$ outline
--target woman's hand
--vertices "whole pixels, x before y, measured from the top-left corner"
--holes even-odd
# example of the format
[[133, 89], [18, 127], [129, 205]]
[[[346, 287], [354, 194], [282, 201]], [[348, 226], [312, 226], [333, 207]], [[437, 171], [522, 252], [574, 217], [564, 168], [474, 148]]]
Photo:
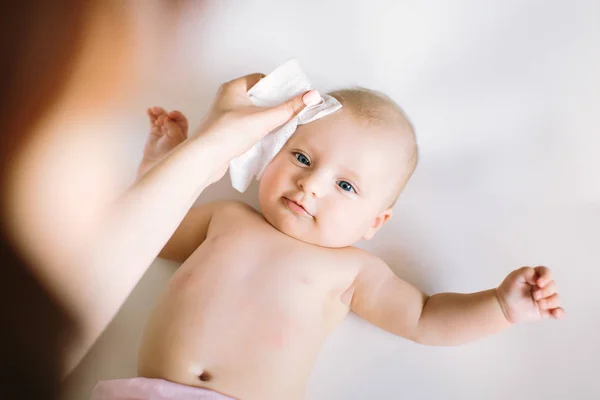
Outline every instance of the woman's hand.
[[242, 154], [263, 138], [266, 134], [289, 121], [308, 105], [316, 104], [321, 99], [317, 91], [313, 90], [297, 96], [276, 107], [260, 107], [253, 105], [246, 92], [259, 81], [265, 75], [257, 73], [239, 78], [223, 84], [217, 94], [211, 110], [199, 129], [198, 136], [213, 138], [227, 153], [227, 158], [230, 160]]

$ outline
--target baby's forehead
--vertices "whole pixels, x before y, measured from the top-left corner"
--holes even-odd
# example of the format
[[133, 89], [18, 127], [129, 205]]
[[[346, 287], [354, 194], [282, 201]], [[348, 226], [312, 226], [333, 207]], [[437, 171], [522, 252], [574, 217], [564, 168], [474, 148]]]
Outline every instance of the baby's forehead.
[[359, 132], [366, 135], [370, 132], [374, 130], [375, 126], [362, 119], [357, 118], [350, 111], [341, 109], [329, 115], [304, 125], [299, 125], [296, 132], [291, 139], [318, 141], [324, 143], [330, 140], [346, 140], [355, 133]]
[[357, 169], [364, 175], [388, 173], [391, 166], [396, 171], [404, 166], [409, 157], [410, 149], [410, 136], [397, 127], [383, 123], [378, 123], [358, 118], [348, 111], [343, 109], [328, 116], [305, 125], [301, 125], [290, 139], [286, 146], [309, 152], [312, 157], [318, 156], [347, 167]]
[[405, 147], [409, 147], [412, 140], [403, 127], [385, 122], [370, 121], [356, 116], [347, 110], [342, 109], [328, 116], [304, 125], [299, 126], [296, 132], [290, 139], [288, 143], [293, 144], [307, 144], [321, 149], [328, 148], [363, 151], [375, 152], [383, 155], [391, 148], [398, 151]]

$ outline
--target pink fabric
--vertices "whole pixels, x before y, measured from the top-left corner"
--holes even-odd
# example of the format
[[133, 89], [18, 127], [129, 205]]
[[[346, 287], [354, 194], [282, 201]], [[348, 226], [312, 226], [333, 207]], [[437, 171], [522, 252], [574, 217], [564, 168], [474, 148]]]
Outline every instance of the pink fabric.
[[181, 400], [236, 400], [214, 391], [179, 384], [160, 379], [155, 379], [143, 378], [139, 378], [109, 380], [99, 382], [94, 389], [91, 400]]

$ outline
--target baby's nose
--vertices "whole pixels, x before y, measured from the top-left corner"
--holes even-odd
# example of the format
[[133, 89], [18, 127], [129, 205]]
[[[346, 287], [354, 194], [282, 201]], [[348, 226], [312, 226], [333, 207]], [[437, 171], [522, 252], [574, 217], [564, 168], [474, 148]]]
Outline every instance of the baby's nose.
[[323, 186], [319, 178], [316, 174], [312, 174], [301, 178], [298, 182], [298, 186], [307, 194], [313, 197], [317, 197], [317, 198], [322, 196], [324, 191]]

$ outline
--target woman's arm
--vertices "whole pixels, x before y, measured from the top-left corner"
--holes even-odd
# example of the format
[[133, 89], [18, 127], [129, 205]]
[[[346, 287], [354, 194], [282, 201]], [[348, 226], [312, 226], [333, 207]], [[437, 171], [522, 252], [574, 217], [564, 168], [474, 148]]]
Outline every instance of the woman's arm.
[[63, 298], [80, 322], [80, 339], [73, 348], [67, 363], [68, 370], [76, 366], [114, 316], [153, 261], [172, 235], [199, 195], [207, 187], [217, 170], [228, 162], [228, 156], [213, 138], [202, 135], [180, 145], [133, 186], [108, 210], [87, 249], [81, 254], [76, 266], [66, 266], [59, 276]]

